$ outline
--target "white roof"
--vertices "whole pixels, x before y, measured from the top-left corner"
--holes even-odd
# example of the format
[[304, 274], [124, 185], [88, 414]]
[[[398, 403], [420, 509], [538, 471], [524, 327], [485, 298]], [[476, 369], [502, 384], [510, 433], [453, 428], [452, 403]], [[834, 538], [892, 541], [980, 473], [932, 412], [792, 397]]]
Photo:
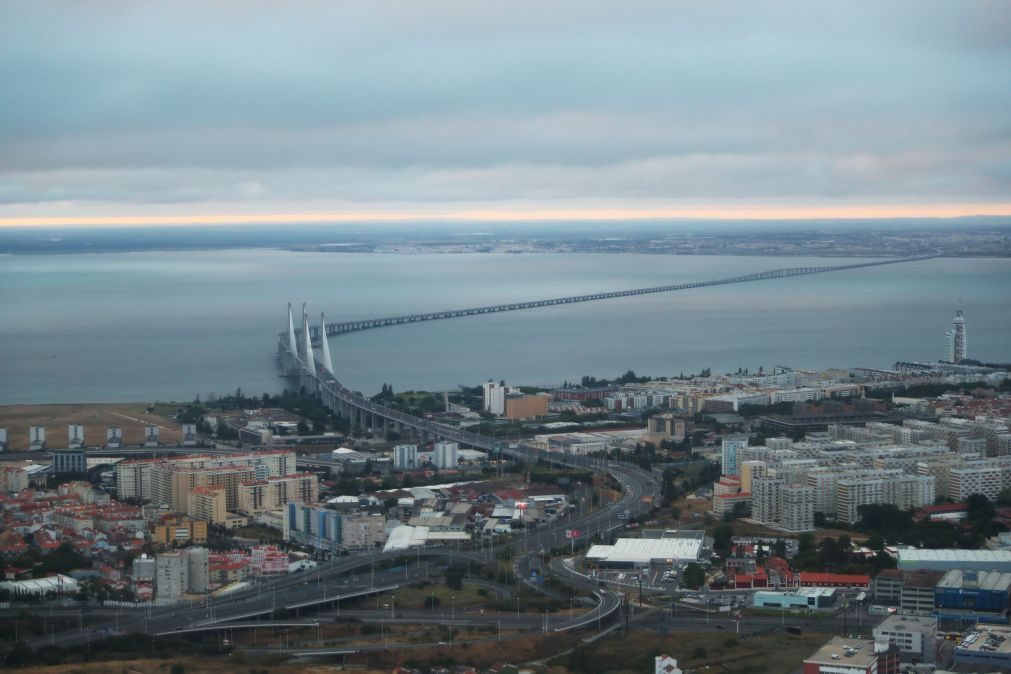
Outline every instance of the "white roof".
[[424, 526], [416, 526], [400, 525], [391, 530], [384, 548], [384, 552], [395, 550], [404, 550], [414, 547], [424, 546], [429, 534], [429, 528]]
[[649, 539], [619, 538], [614, 545], [593, 545], [586, 555], [586, 559], [616, 563], [635, 563], [646, 564], [656, 559], [697, 560], [701, 547], [701, 541], [696, 538], [671, 538]]
[[50, 592], [59, 593], [78, 592], [78, 582], [70, 577], [59, 574], [57, 576], [17, 581], [8, 581], [0, 583], [0, 587], [10, 591], [14, 594], [44, 594]]
[[359, 499], [357, 496], [347, 495], [341, 495], [328, 500], [327, 503], [332, 504], [359, 504]]
[[1011, 551], [997, 550], [933, 549], [901, 548], [898, 552], [900, 562], [932, 561], [941, 562], [965, 562], [1011, 564]]

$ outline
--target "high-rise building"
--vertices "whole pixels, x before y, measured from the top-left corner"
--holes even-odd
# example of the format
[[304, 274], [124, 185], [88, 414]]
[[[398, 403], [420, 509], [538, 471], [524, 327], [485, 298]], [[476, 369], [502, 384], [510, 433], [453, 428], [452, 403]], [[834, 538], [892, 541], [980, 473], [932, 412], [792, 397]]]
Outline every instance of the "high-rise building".
[[255, 514], [263, 512], [281, 510], [288, 502], [307, 503], [315, 503], [318, 499], [318, 476], [314, 473], [301, 473], [244, 482], [238, 486], [238, 510], [246, 514]]
[[398, 445], [394, 447], [393, 458], [393, 464], [395, 469], [402, 470], [414, 470], [417, 466], [417, 446], [406, 444], [404, 445]]
[[945, 361], [952, 363], [958, 363], [967, 358], [968, 359], [966, 326], [963, 311], [958, 309], [952, 323], [952, 328], [945, 333]]
[[510, 389], [503, 384], [492, 381], [487, 381], [483, 386], [483, 407], [484, 411], [500, 416], [505, 413], [505, 395]]
[[70, 424], [68, 427], [68, 449], [76, 449], [84, 446], [84, 426], [79, 424]]
[[458, 464], [458, 444], [454, 442], [437, 442], [434, 446], [432, 456], [432, 462], [436, 468], [443, 469], [449, 469], [456, 468]]
[[159, 554], [156, 558], [156, 577], [157, 597], [160, 599], [181, 597], [189, 588], [189, 557], [186, 551], [180, 550]]
[[284, 523], [284, 534], [285, 540], [313, 547], [322, 550], [336, 551], [340, 549], [370, 549], [386, 541], [385, 518], [381, 515], [373, 515], [362, 513], [344, 514], [315, 505], [289, 503], [285, 512]]
[[813, 519], [814, 511], [815, 493], [812, 487], [801, 485], [785, 485], [781, 491], [782, 496], [781, 523], [782, 528], [788, 531], [797, 532], [809, 531], [814, 529]]
[[741, 434], [737, 435], [727, 436], [722, 439], [722, 463], [721, 470], [723, 475], [739, 475], [737, 459], [739, 451], [748, 446], [748, 436]]

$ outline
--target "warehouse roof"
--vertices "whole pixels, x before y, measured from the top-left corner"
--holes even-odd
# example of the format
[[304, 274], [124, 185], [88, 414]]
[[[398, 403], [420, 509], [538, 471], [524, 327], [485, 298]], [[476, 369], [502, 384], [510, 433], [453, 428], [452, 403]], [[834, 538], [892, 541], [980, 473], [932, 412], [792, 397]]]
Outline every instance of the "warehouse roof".
[[948, 562], [953, 563], [960, 562], [1006, 564], [1011, 564], [1011, 551], [993, 550], [934, 549], [903, 548], [898, 550], [900, 566], [918, 562]]
[[[976, 589], [983, 590], [1008, 592], [1011, 588], [1011, 573], [981, 571], [975, 572], [969, 571], [971, 587], [971, 578], [974, 574], [976, 578]], [[936, 588], [943, 588], [966, 589], [966, 572], [957, 569], [948, 571], [937, 584]]]
[[586, 556], [587, 561], [618, 563], [636, 563], [645, 564], [655, 560], [670, 559], [674, 560], [697, 559], [701, 548], [701, 540], [692, 538], [669, 538], [647, 539], [619, 538], [614, 545], [592, 545]]

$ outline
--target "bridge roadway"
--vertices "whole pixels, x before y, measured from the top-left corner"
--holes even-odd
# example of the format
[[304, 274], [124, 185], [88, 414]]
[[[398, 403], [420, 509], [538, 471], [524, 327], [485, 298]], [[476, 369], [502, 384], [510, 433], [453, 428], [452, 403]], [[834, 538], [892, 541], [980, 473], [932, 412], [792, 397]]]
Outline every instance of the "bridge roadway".
[[[722, 279], [598, 293], [460, 309], [335, 323], [326, 326], [326, 334], [330, 336], [387, 326], [525, 309], [651, 294], [798, 276], [815, 274], [930, 259], [939, 256], [926, 256], [913, 258], [894, 258], [864, 263], [830, 266], [783, 268]], [[311, 326], [310, 332], [313, 339], [319, 339], [319, 326]]]

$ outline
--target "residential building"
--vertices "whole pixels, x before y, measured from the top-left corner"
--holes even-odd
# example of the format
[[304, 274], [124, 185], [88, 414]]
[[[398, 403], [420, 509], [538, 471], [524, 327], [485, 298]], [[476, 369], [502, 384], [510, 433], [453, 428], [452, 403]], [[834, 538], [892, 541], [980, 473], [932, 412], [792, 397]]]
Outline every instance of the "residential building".
[[189, 559], [186, 551], [180, 550], [163, 553], [156, 556], [156, 590], [158, 599], [176, 599], [181, 597], [189, 590]]
[[344, 514], [318, 506], [306, 504], [288, 503], [285, 511], [284, 526], [284, 535], [286, 540], [322, 550], [335, 551], [342, 549], [370, 549], [385, 541], [385, 518], [381, 516], [362, 514]]
[[752, 490], [752, 520], [762, 524], [777, 524], [781, 518], [781, 492], [786, 483], [782, 477], [754, 477], [751, 482]]
[[505, 412], [505, 394], [510, 390], [502, 383], [498, 383], [490, 380], [483, 385], [483, 410], [497, 416], [502, 416]]
[[238, 486], [238, 496], [237, 511], [247, 514], [256, 514], [267, 511], [281, 510], [288, 502], [307, 503], [314, 503], [318, 501], [318, 476], [313, 473], [300, 473], [291, 475], [272, 477], [266, 479], [243, 482]]
[[738, 460], [738, 452], [748, 446], [748, 435], [737, 435], [727, 436], [722, 439], [721, 446], [722, 453], [721, 470], [723, 475], [739, 475]]
[[194, 487], [188, 491], [188, 506], [185, 513], [190, 517], [203, 520], [213, 524], [222, 524], [227, 520], [226, 495], [226, 487], [222, 485], [209, 485], [205, 486]]
[[45, 448], [46, 441], [46, 431], [45, 427], [39, 426], [31, 426], [29, 429], [29, 451], [39, 451]]
[[206, 593], [209, 588], [209, 552], [207, 548], [201, 547], [190, 547], [185, 550], [188, 560], [189, 591], [197, 593]]
[[797, 532], [810, 531], [814, 529], [813, 519], [815, 494], [814, 489], [808, 486], [793, 484], [795, 485], [784, 485], [781, 490], [782, 506], [780, 517], [780, 525], [782, 529], [791, 532]]

